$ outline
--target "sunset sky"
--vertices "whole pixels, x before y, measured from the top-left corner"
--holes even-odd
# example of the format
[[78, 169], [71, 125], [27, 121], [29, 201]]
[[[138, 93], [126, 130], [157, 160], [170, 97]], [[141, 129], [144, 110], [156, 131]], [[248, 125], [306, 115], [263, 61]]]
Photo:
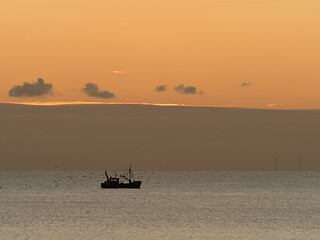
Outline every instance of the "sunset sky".
[[305, 109], [320, 109], [320, 0], [201, 0], [195, 1], [169, 0], [57, 0], [53, 1], [35, 0], [0, 0], [0, 102], [42, 102], [81, 101], [157, 103], [230, 106], [256, 108]]

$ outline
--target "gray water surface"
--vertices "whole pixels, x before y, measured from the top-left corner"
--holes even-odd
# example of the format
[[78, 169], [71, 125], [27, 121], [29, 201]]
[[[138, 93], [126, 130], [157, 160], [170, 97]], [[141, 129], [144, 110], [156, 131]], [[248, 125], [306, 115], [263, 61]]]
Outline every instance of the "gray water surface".
[[141, 189], [100, 189], [100, 182], [105, 180], [102, 172], [0, 172], [0, 239], [140, 239], [179, 239], [274, 239], [320, 239], [320, 174], [312, 172], [196, 172], [137, 172], [136, 176], [142, 180]]

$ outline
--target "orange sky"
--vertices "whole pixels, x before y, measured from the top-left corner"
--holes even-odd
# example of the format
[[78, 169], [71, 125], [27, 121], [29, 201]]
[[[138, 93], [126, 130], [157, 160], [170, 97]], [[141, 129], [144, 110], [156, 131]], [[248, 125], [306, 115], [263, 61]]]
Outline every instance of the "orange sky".
[[[57, 0], [53, 1], [33, 0], [0, 0], [0, 102], [69, 101], [146, 102], [232, 106], [262, 108], [320, 108], [320, 0], [211, 0], [185, 1], [179, 0], [107, 0]], [[43, 78], [45, 82], [53, 84], [54, 95], [29, 98], [8, 97], [9, 90], [15, 85], [20, 85], [24, 82], [34, 83], [39, 78]], [[96, 83], [100, 89], [114, 93], [117, 97], [110, 99], [102, 99], [88, 96], [79, 90], [88, 82]], [[180, 84], [197, 87], [204, 94], [179, 94], [172, 88]], [[155, 92], [156, 87], [164, 84], [169, 86], [165, 92]], [[253, 84], [243, 87], [238, 86], [246, 82]]]

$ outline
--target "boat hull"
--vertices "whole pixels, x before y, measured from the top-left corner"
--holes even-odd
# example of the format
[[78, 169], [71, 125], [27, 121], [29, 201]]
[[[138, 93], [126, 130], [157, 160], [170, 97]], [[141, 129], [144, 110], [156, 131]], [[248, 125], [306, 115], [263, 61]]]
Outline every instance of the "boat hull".
[[105, 182], [101, 183], [101, 188], [127, 188], [140, 189], [141, 183], [141, 181], [133, 181], [135, 182], [127, 183], [119, 183]]

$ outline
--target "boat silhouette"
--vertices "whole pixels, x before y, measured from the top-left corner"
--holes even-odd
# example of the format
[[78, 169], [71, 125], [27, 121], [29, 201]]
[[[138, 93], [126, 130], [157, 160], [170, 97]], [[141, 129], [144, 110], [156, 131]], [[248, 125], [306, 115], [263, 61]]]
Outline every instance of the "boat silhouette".
[[[106, 174], [107, 181], [101, 183], [101, 188], [129, 188], [140, 189], [141, 183], [143, 182], [139, 181], [136, 181], [134, 178], [132, 171], [131, 166], [130, 166], [128, 174], [128, 177], [124, 175], [120, 175], [120, 178], [115, 176], [115, 177], [108, 176], [107, 171], [105, 171], [105, 176]], [[127, 181], [127, 182], [120, 181], [120, 179], [121, 177], [121, 181], [123, 179]]]

